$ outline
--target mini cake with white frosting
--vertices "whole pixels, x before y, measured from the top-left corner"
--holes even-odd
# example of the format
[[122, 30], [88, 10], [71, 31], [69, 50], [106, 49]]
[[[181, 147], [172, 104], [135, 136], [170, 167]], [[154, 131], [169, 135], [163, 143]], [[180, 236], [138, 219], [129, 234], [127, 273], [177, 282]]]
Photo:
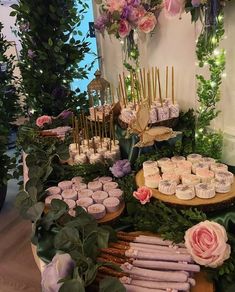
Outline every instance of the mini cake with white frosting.
[[199, 162], [192, 165], [192, 171], [195, 175], [196, 173], [197, 169], [202, 169], [209, 170], [209, 164], [201, 162]]
[[83, 190], [79, 190], [78, 193], [78, 198], [88, 197], [92, 197], [93, 193], [93, 191], [89, 189], [81, 189]]
[[158, 188], [159, 184], [159, 183], [162, 179], [160, 175], [158, 174], [155, 174], [151, 175], [145, 176], [144, 181], [145, 179], [145, 186], [151, 188]]
[[118, 183], [114, 182], [107, 182], [109, 183], [105, 183], [103, 186], [103, 190], [107, 192], [109, 192], [109, 190], [114, 189], [116, 189], [118, 187]]
[[100, 204], [94, 204], [90, 206], [87, 209], [88, 213], [94, 217], [95, 219], [99, 219], [103, 218], [106, 214], [106, 210], [104, 205]]
[[230, 182], [230, 184], [232, 184], [234, 180], [234, 174], [228, 171], [220, 171], [215, 173], [215, 178], [219, 180], [227, 180], [225, 181]]
[[93, 199], [95, 203], [99, 203], [102, 204], [105, 199], [108, 198], [108, 193], [104, 191], [97, 191], [93, 193], [92, 198]]
[[72, 180], [71, 180], [73, 184], [78, 184], [82, 183], [83, 179], [82, 177], [78, 176], [77, 177], [73, 177]]
[[189, 154], [187, 157], [187, 160], [193, 163], [193, 164], [196, 163], [200, 162], [200, 161], [202, 157], [202, 155], [194, 153], [193, 154]]
[[48, 195], [60, 195], [61, 193], [61, 189], [59, 187], [53, 186], [54, 187], [49, 187], [46, 191]]
[[87, 184], [83, 183], [79, 183], [81, 184], [75, 184], [71, 187], [78, 192], [82, 190], [87, 189]]
[[196, 196], [203, 199], [207, 199], [215, 197], [216, 193], [215, 192], [215, 188], [213, 184], [207, 183], [199, 183], [201, 184], [197, 184], [195, 187]]
[[84, 197], [79, 199], [76, 201], [76, 203], [77, 205], [83, 207], [87, 208], [93, 204], [93, 199], [89, 197]]
[[106, 198], [103, 202], [103, 206], [104, 205], [108, 213], [116, 212], [119, 209], [120, 203], [119, 199], [115, 197], [108, 197], [110, 198]]
[[193, 174], [184, 174], [183, 176], [182, 174], [181, 181], [182, 179], [182, 184], [191, 186], [195, 186], [195, 185], [200, 183], [200, 178]]
[[195, 194], [194, 187], [192, 186], [181, 184], [176, 187], [176, 197], [182, 200], [189, 200], [194, 198], [195, 196]]
[[226, 164], [220, 163], [213, 163], [210, 165], [210, 169], [214, 172], [224, 171], [228, 171], [228, 166]]
[[196, 176], [199, 177], [201, 182], [204, 183], [209, 183], [213, 182], [214, 176], [214, 172], [206, 169], [198, 169], [197, 167], [196, 172]]
[[176, 190], [177, 183], [175, 181], [167, 180], [162, 180], [159, 182], [159, 186], [158, 188], [160, 192], [166, 195], [171, 195], [175, 194]]
[[180, 181], [180, 179], [179, 175], [178, 175], [174, 173], [163, 173], [162, 175], [162, 179], [165, 180], [170, 180], [175, 181], [178, 185]]
[[103, 184], [108, 182], [112, 182], [112, 177], [101, 177], [98, 179], [99, 181], [100, 182]]
[[117, 188], [118, 189], [113, 189], [109, 190], [108, 194], [110, 198], [111, 197], [115, 197], [119, 199], [121, 201], [123, 200], [123, 196], [121, 195], [123, 195], [123, 191], [122, 190]]
[[143, 164], [143, 168], [144, 176], [152, 175], [157, 174], [159, 173], [159, 169], [156, 161], [145, 161]]
[[171, 161], [164, 163], [161, 167], [162, 174], [163, 173], [171, 173], [175, 170], [176, 166], [176, 163], [175, 163]]
[[165, 164], [165, 163], [170, 161], [170, 158], [166, 157], [164, 157], [160, 159], [157, 161], [159, 167], [163, 167], [161, 166]]
[[215, 191], [218, 193], [226, 193], [230, 191], [231, 189], [231, 185], [229, 181], [223, 180], [225, 179], [219, 180], [215, 179]]
[[71, 189], [73, 184], [71, 181], [62, 181], [58, 183], [58, 187], [62, 190]]
[[88, 185], [88, 189], [92, 190], [93, 192], [97, 191], [101, 191], [102, 189], [102, 183], [98, 181], [91, 181], [93, 182], [89, 182]]
[[201, 162], [209, 165], [210, 168], [210, 165], [216, 162], [216, 160], [210, 157], [202, 157], [200, 161]]
[[171, 156], [171, 161], [175, 163], [182, 161], [185, 161], [185, 157], [183, 156], [173, 156], [172, 158]]
[[45, 201], [45, 205], [50, 205], [52, 200], [55, 199], [57, 199], [62, 200], [62, 196], [57, 194], [58, 195], [51, 195], [47, 197], [46, 197]]
[[77, 191], [72, 189], [67, 189], [61, 192], [63, 193], [61, 194], [64, 199], [66, 199], [77, 200], [78, 196], [77, 195]]

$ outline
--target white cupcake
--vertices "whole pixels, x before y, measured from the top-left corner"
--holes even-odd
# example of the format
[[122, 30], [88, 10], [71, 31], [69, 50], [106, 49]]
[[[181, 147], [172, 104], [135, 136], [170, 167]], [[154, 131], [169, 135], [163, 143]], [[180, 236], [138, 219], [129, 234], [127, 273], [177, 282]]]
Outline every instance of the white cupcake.
[[181, 181], [182, 179], [182, 184], [191, 186], [195, 186], [195, 185], [200, 183], [200, 178], [193, 174], [184, 174], [183, 176], [182, 174]]
[[119, 209], [120, 203], [119, 199], [114, 197], [108, 197], [110, 198], [106, 198], [103, 202], [103, 206], [104, 205], [108, 213], [116, 212]]
[[191, 162], [192, 164], [200, 162], [200, 161], [202, 157], [202, 155], [194, 153], [192, 154], [191, 154], [187, 156], [187, 160]]
[[73, 184], [71, 181], [62, 181], [58, 183], [58, 187], [62, 190], [69, 189], [71, 189]]
[[90, 206], [87, 209], [88, 213], [94, 217], [95, 219], [99, 219], [103, 218], [106, 214], [106, 210], [104, 205], [100, 204], [94, 204]]
[[171, 195], [175, 194], [176, 190], [177, 183], [175, 181], [167, 180], [162, 180], [159, 182], [159, 186], [158, 188], [160, 192], [166, 195]]
[[220, 171], [215, 173], [215, 178], [219, 180], [227, 180], [225, 181], [230, 182], [230, 184], [232, 184], [234, 180], [234, 174], [228, 171]]
[[65, 190], [61, 193], [61, 194], [64, 199], [66, 199], [77, 200], [78, 196], [77, 195], [77, 191], [76, 191], [72, 189], [67, 189]]
[[152, 175], [157, 174], [159, 173], [159, 169], [157, 165], [157, 162], [155, 161], [145, 161], [143, 164], [143, 168], [144, 176]]
[[164, 157], [160, 159], [157, 161], [159, 167], [163, 167], [161, 166], [165, 164], [165, 163], [170, 161], [170, 158]]
[[224, 171], [228, 171], [228, 166], [226, 164], [220, 163], [213, 163], [210, 165], [210, 169], [214, 172]]
[[231, 183], [229, 181], [223, 180], [219, 180], [215, 179], [215, 191], [218, 193], [225, 193], [230, 192], [231, 188]]
[[102, 204], [105, 199], [108, 198], [108, 193], [104, 191], [97, 191], [93, 193], [92, 198], [96, 204], [97, 203]]
[[79, 199], [76, 201], [76, 203], [77, 205], [83, 207], [87, 208], [93, 204], [93, 199], [89, 197], [84, 197]]
[[216, 193], [215, 194], [215, 189], [214, 185], [213, 185], [209, 183], [201, 183], [195, 186], [196, 196], [203, 199], [207, 199], [215, 197]]
[[176, 197], [182, 200], [189, 200], [194, 198], [195, 197], [195, 193], [194, 188], [193, 186], [185, 185], [181, 184], [176, 187]]
[[158, 188], [159, 184], [159, 183], [161, 180], [162, 179], [160, 175], [158, 174], [155, 174], [151, 175], [145, 176], [144, 181], [145, 179], [145, 186], [151, 188]]

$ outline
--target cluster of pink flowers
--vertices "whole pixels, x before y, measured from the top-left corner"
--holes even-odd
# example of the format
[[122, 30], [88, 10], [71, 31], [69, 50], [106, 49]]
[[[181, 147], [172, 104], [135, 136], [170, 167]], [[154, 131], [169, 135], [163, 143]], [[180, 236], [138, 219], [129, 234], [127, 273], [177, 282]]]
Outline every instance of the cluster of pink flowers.
[[124, 38], [128, 36], [132, 30], [137, 29], [145, 33], [150, 33], [155, 27], [157, 23], [156, 15], [150, 11], [141, 2], [141, 0], [106, 0], [102, 7], [102, 13], [97, 19], [95, 23], [95, 28], [102, 33], [107, 30], [109, 34], [113, 34], [119, 38]]

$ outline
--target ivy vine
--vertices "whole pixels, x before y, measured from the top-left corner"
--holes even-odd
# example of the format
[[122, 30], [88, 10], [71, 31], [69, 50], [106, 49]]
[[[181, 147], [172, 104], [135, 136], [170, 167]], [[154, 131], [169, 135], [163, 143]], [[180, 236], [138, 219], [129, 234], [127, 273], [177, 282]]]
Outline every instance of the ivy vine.
[[211, 78], [207, 79], [201, 74], [197, 75], [198, 85], [197, 94], [200, 105], [198, 111], [196, 138], [196, 150], [197, 152], [207, 156], [212, 156], [217, 159], [221, 158], [222, 151], [222, 133], [213, 131], [209, 129], [212, 120], [213, 120], [218, 116], [220, 112], [217, 108], [217, 104], [220, 99], [220, 84], [221, 86], [223, 72], [225, 68], [225, 50], [217, 48], [224, 34], [224, 17], [222, 12], [216, 17], [216, 26], [205, 27], [198, 39], [197, 43], [196, 52], [198, 60], [198, 64], [200, 68], [204, 68], [208, 67]]

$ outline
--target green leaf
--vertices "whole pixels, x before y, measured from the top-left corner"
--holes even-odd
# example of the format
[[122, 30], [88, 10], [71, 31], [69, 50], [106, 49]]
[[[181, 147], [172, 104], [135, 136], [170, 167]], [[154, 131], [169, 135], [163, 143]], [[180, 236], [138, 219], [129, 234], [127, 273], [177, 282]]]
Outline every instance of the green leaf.
[[80, 281], [75, 279], [70, 279], [72, 280], [65, 281], [61, 287], [60, 286], [59, 292], [85, 292], [85, 288]]
[[107, 277], [100, 281], [99, 290], [99, 292], [111, 292], [109, 291], [116, 292], [125, 292], [126, 290], [125, 288], [120, 281], [116, 278], [111, 277]]
[[102, 228], [103, 227], [99, 227], [97, 228], [98, 230], [97, 239], [98, 243], [98, 247], [101, 248], [106, 248], [108, 247], [109, 237], [109, 231]]
[[70, 227], [63, 227], [55, 237], [55, 239], [54, 244], [57, 249], [60, 249], [64, 251], [70, 251], [76, 248], [78, 251], [82, 253], [82, 247], [83, 247], [81, 239], [79, 233], [76, 228]]
[[38, 202], [28, 209], [26, 215], [26, 219], [28, 219], [34, 222], [36, 222], [41, 216], [44, 210], [45, 204], [42, 202]]
[[49, 46], [53, 46], [53, 42], [51, 38], [49, 38], [48, 41]]

